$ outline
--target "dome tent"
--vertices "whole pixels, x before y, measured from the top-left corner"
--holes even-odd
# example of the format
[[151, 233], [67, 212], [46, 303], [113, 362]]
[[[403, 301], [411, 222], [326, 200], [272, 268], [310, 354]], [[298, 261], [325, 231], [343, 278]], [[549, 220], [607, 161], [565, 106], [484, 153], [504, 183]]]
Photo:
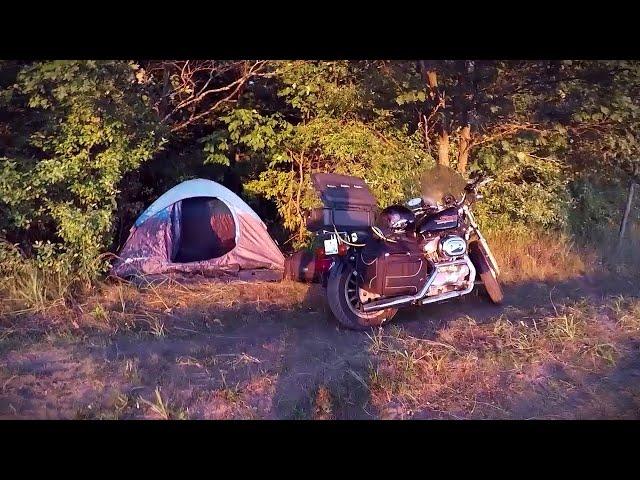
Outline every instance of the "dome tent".
[[206, 179], [195, 179], [180, 183], [162, 195], [138, 217], [120, 254], [112, 269], [114, 275], [125, 278], [138, 276], [177, 273], [198, 273], [210, 276], [233, 275], [243, 278], [280, 279], [284, 268], [284, 258], [259, 216], [238, 196], [220, 184]]

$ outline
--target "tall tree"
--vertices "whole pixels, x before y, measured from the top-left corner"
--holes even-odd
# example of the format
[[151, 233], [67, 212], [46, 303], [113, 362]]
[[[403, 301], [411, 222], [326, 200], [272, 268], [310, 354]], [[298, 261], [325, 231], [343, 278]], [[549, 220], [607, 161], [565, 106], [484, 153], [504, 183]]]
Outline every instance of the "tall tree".
[[429, 129], [429, 122], [434, 118], [434, 129], [437, 133], [438, 157], [437, 155], [438, 164], [446, 166], [450, 166], [449, 153], [449, 131], [447, 113], [447, 98], [445, 92], [440, 89], [438, 85], [438, 73], [436, 64], [432, 61], [420, 60], [420, 67], [428, 88], [428, 94], [430, 111], [424, 121], [425, 129], [425, 135], [428, 141]]

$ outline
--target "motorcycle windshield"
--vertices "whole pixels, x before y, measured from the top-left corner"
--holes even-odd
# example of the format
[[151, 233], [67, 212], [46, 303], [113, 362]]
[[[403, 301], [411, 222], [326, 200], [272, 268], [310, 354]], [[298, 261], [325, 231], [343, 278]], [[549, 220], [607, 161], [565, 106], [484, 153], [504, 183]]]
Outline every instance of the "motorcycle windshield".
[[425, 204], [431, 206], [442, 205], [444, 197], [450, 195], [460, 200], [467, 183], [463, 176], [454, 170], [442, 165], [436, 165], [436, 166], [424, 172], [421, 178], [421, 194]]

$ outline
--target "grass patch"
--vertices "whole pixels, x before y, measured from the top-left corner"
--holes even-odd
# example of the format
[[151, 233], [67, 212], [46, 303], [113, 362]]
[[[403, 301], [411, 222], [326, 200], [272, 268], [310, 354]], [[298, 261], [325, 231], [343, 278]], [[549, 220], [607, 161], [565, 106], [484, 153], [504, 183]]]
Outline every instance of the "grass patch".
[[159, 387], [156, 387], [152, 399], [148, 400], [142, 397], [139, 398], [139, 401], [148, 406], [152, 413], [156, 415], [159, 418], [165, 420], [183, 420], [188, 419], [188, 411], [178, 408], [174, 405], [162, 397]]
[[0, 292], [4, 298], [0, 312], [4, 315], [19, 315], [41, 313], [45, 313], [52, 308], [59, 306], [64, 306], [66, 298], [72, 290], [73, 280], [60, 273], [49, 273], [32, 266], [26, 266], [20, 270], [0, 278]]
[[[447, 418], [452, 414], [462, 418], [487, 415], [492, 418], [511, 417], [509, 406], [513, 399], [532, 394], [535, 384], [550, 382], [554, 374], [544, 373], [547, 368], [558, 369], [568, 375], [600, 374], [614, 367], [628, 351], [628, 340], [638, 341], [637, 324], [640, 320], [639, 300], [635, 298], [609, 297], [601, 304], [583, 300], [554, 306], [546, 310], [511, 310], [487, 323], [477, 324], [464, 317], [452, 322], [438, 332], [435, 340], [415, 338], [402, 329], [391, 330], [370, 335], [370, 352], [374, 359], [371, 363], [369, 379], [375, 404], [384, 417], [396, 418], [397, 412], [388, 408], [398, 404], [404, 413], [400, 418], [406, 418], [407, 412], [420, 411]], [[560, 376], [557, 380], [571, 385]]]
[[501, 277], [508, 282], [560, 280], [576, 277], [590, 272], [599, 263], [599, 258], [595, 250], [585, 247], [580, 247], [567, 236], [513, 228], [504, 230], [487, 232], [487, 240], [501, 269]]

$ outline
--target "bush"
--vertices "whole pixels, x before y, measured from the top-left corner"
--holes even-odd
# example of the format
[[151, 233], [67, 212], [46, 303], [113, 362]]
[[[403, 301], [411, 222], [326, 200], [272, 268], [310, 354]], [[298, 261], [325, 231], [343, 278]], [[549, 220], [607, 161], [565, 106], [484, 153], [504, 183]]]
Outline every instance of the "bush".
[[569, 175], [553, 156], [542, 158], [525, 153], [529, 142], [516, 142], [510, 143], [505, 142], [481, 149], [478, 153], [478, 161], [474, 168], [488, 173], [496, 180], [483, 190], [485, 196], [476, 206], [477, 216], [482, 225], [491, 228], [508, 227], [512, 225], [522, 225], [532, 229], [564, 231], [567, 226], [571, 203], [570, 192], [568, 188]]
[[136, 77], [137, 65], [124, 62], [48, 61], [34, 63], [21, 69], [10, 91], [13, 97], [11, 112], [14, 116], [9, 126], [20, 125], [24, 128], [16, 134], [21, 136], [0, 160], [0, 212], [5, 213], [0, 220], [0, 229], [8, 238], [18, 240], [25, 250], [36, 258], [36, 267], [66, 275], [74, 273], [83, 281], [90, 282], [108, 266], [100, 256], [111, 243], [113, 214], [116, 209], [120, 182], [126, 172], [137, 168], [157, 151], [161, 144], [159, 126], [146, 102]]

